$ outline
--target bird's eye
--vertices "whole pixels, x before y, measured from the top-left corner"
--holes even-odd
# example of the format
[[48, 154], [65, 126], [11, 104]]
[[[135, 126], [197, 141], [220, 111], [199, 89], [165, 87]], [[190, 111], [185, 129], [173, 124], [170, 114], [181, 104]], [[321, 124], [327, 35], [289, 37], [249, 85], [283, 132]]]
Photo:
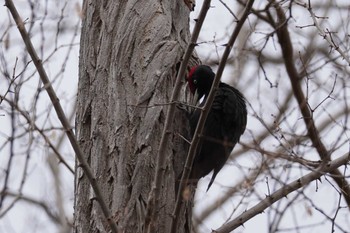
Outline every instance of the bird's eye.
[[193, 82], [195, 84], [197, 84], [197, 79], [194, 79]]

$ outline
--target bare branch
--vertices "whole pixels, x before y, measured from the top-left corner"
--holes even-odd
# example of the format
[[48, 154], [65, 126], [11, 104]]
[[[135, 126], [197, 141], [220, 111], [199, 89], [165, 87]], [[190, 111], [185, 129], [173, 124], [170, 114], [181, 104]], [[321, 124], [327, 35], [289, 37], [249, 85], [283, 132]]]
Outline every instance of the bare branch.
[[330, 46], [336, 50], [340, 55], [348, 64], [350, 67], [350, 59], [348, 55], [340, 48], [340, 46], [335, 43], [332, 37], [332, 33], [326, 27], [326, 30], [323, 30], [320, 25], [317, 19], [318, 18], [313, 11], [311, 5], [310, 0], [307, 8], [310, 14], [314, 24], [313, 26], [315, 26], [322, 37], [324, 39], [328, 42]]
[[[13, 197], [17, 200], [12, 203], [14, 203], [19, 200], [22, 200], [27, 202], [38, 206], [42, 208], [50, 218], [52, 220], [56, 223], [60, 223], [60, 218], [56, 214], [52, 212], [51, 208], [46, 204], [43, 202], [36, 200], [32, 198], [19, 193], [15, 193], [8, 191], [6, 191], [1, 194], [4, 195]], [[8, 208], [1, 213], [0, 214], [0, 218], [7, 212], [5, 211], [11, 209], [9, 208]]]

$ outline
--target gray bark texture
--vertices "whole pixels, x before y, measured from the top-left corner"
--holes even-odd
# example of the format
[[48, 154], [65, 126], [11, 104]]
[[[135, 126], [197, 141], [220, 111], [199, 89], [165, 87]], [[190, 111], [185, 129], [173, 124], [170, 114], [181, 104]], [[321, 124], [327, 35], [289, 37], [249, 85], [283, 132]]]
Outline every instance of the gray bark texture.
[[[79, 73], [78, 102], [76, 120], [76, 132], [79, 143], [100, 187], [104, 199], [112, 214], [114, 220], [122, 232], [142, 232], [147, 200], [154, 176], [156, 157], [170, 97], [176, 77], [176, 72], [189, 40], [189, 11], [183, 1], [165, 0], [139, 0], [97, 1], [88, 0], [83, 2], [84, 16], [82, 28]], [[179, 135], [186, 136], [188, 127], [185, 115], [178, 109], [176, 115], [166, 153], [167, 163], [161, 195], [159, 198], [160, 208], [157, 212], [157, 232], [169, 232], [171, 217], [175, 200], [174, 185], [184, 163], [188, 145]], [[74, 233], [108, 232], [110, 228], [100, 209], [99, 205], [94, 199], [94, 194], [86, 177], [77, 163], [75, 183], [75, 206]], [[182, 212], [183, 215], [179, 222], [178, 232], [185, 232], [185, 216], [189, 214]], [[186, 99], [185, 87], [183, 87], [181, 97]]]

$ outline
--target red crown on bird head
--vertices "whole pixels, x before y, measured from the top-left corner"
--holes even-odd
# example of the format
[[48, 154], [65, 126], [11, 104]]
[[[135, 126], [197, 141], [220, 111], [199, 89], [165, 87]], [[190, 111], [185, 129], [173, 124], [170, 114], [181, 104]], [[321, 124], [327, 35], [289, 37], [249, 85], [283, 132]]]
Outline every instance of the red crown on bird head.
[[199, 65], [192, 67], [190, 70], [189, 75], [188, 73], [187, 79], [191, 93], [195, 93], [195, 89], [196, 89], [192, 80], [193, 73], [194, 73], [198, 66]]

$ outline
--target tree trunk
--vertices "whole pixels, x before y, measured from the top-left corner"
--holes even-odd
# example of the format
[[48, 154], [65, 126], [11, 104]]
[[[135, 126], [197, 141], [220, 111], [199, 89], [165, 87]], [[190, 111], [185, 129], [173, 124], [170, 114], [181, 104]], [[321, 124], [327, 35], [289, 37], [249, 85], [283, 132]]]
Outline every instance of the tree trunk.
[[[161, 105], [169, 102], [173, 85], [175, 81], [177, 68], [189, 40], [189, 11], [183, 1], [163, 0], [122, 0], [120, 1], [84, 1], [84, 15], [81, 38], [79, 85], [76, 124], [77, 137], [84, 154], [94, 173], [106, 202], [114, 219], [123, 232], [142, 232], [144, 217], [148, 196], [154, 176], [156, 157], [168, 105]], [[167, 150], [167, 166], [163, 183], [158, 213], [157, 232], [169, 232], [175, 196], [174, 190], [175, 180], [181, 171], [187, 151], [187, 145], [179, 135], [186, 135], [187, 129], [185, 115], [178, 109]], [[94, 194], [85, 175], [77, 164], [75, 183], [75, 232], [109, 232], [109, 227], [97, 202], [93, 201]], [[179, 232], [185, 232], [184, 220], [179, 220]]]

